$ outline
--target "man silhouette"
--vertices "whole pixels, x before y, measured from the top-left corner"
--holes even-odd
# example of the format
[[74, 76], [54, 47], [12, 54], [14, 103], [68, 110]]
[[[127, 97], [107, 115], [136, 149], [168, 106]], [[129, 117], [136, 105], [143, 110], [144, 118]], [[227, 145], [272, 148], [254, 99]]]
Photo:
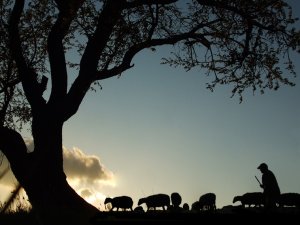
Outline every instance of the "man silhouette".
[[263, 191], [265, 199], [265, 209], [269, 211], [270, 210], [276, 208], [276, 203], [280, 194], [280, 189], [276, 178], [272, 171], [269, 170], [267, 164], [265, 163], [261, 163], [258, 167], [262, 174], [262, 184], [260, 185], [263, 189]]

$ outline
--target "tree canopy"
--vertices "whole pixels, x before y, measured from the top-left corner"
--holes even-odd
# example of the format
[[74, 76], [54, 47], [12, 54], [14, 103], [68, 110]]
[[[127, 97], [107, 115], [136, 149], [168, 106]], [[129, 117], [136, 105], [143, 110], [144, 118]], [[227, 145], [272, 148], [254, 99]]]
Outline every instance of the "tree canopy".
[[[21, 81], [26, 97], [33, 108], [40, 102], [53, 103], [57, 96], [67, 103], [73, 98], [77, 98], [77, 103], [66, 112], [66, 119], [75, 113], [87, 90], [100, 80], [119, 75], [134, 66], [132, 62], [135, 55], [146, 48], [154, 49], [162, 45], [173, 45], [174, 51], [161, 62], [173, 66], [181, 66], [188, 70], [199, 66], [213, 78], [207, 86], [212, 90], [219, 84], [231, 84], [233, 95], [238, 94], [242, 98], [243, 91], [248, 88], [262, 92], [267, 88], [276, 90], [281, 84], [294, 85], [289, 76], [282, 72], [286, 69], [294, 76], [294, 67], [289, 55], [291, 50], [299, 51], [299, 32], [292, 27], [296, 20], [289, 5], [283, 1], [273, 0], [247, 1], [209, 1], [205, 0], [189, 1], [162, 0], [130, 1], [83, 1], [79, 0], [67, 1], [17, 1], [3, 0], [1, 7], [1, 118], [6, 113], [6, 123], [13, 124], [13, 118], [21, 118], [21, 121], [28, 120], [28, 107], [24, 108], [21, 85], [15, 85]], [[68, 68], [76, 67], [78, 71], [77, 77], [69, 90], [67, 90], [69, 80]], [[44, 99], [43, 96], [49, 77], [51, 81], [48, 99]], [[17, 76], [17, 67], [20, 72]]]

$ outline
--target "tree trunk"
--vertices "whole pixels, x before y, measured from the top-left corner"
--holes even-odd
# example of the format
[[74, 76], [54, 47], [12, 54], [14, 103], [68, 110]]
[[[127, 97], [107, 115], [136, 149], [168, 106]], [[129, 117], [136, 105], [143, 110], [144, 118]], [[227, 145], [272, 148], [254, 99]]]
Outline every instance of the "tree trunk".
[[11, 168], [16, 178], [24, 189], [34, 210], [37, 214], [39, 220], [41, 224], [76, 224], [81, 225], [89, 224], [90, 219], [100, 211], [96, 208], [88, 203], [71, 188], [67, 181], [63, 169], [62, 146], [62, 126], [52, 121], [42, 125], [43, 124], [36, 120], [33, 123], [33, 132], [35, 147], [33, 153], [28, 153], [25, 143], [20, 134], [14, 130], [3, 127], [0, 128], [0, 148], [10, 162]]

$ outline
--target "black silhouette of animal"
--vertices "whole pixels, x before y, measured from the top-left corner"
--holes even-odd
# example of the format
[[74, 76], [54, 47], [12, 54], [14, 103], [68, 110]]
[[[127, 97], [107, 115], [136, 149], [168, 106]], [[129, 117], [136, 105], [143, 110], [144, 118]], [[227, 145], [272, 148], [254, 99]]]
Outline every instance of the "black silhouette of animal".
[[240, 201], [243, 207], [252, 207], [250, 206], [260, 207], [264, 205], [264, 197], [262, 192], [249, 192], [239, 196], [235, 196], [233, 199], [233, 203]]
[[202, 210], [216, 210], [216, 195], [213, 193], [207, 193], [200, 196], [199, 201], [199, 208]]
[[192, 211], [199, 211], [200, 210], [200, 206], [199, 201], [196, 201], [192, 203], [191, 208]]
[[169, 208], [168, 209], [168, 210], [173, 211], [174, 211], [178, 212], [183, 210], [184, 209], [180, 207], [180, 205], [182, 202], [182, 198], [179, 193], [175, 192], [174, 191], [171, 195], [171, 204]]
[[279, 207], [283, 207], [287, 206], [291, 207], [294, 206], [300, 208], [300, 194], [298, 193], [283, 193], [279, 196], [278, 203]]
[[127, 209], [131, 209], [129, 210], [133, 211], [132, 207], [133, 205], [133, 201], [131, 197], [127, 196], [116, 196], [118, 197], [111, 198], [107, 197], [104, 202], [105, 205], [109, 203], [111, 203], [112, 207], [110, 210], [111, 211], [115, 208], [117, 208], [117, 211], [119, 211], [119, 209], [123, 209], [125, 211]]
[[189, 204], [188, 203], [184, 203], [183, 206], [183, 210], [185, 211], [189, 211], [190, 209]]
[[156, 195], [151, 195], [147, 197], [138, 199], [140, 200], [138, 202], [139, 207], [140, 205], [145, 203], [147, 207], [147, 211], [151, 208], [153, 208], [153, 210], [156, 210], [156, 207], [162, 207], [164, 211], [170, 207], [170, 199], [169, 195], [165, 194], [154, 194]]
[[134, 208], [134, 211], [137, 212], [144, 212], [144, 210], [142, 206], [136, 206], [138, 207]]
[[174, 191], [171, 195], [171, 202], [173, 206], [173, 207], [177, 208], [175, 207], [179, 207], [182, 201], [182, 198], [179, 193], [175, 192]]

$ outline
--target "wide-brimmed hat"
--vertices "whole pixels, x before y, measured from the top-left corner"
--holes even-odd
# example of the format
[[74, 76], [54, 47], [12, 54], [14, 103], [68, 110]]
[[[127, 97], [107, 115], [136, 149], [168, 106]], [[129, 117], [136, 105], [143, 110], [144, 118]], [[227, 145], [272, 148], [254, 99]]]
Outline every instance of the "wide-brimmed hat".
[[256, 168], [259, 169], [268, 169], [268, 167], [266, 163], [262, 163]]

